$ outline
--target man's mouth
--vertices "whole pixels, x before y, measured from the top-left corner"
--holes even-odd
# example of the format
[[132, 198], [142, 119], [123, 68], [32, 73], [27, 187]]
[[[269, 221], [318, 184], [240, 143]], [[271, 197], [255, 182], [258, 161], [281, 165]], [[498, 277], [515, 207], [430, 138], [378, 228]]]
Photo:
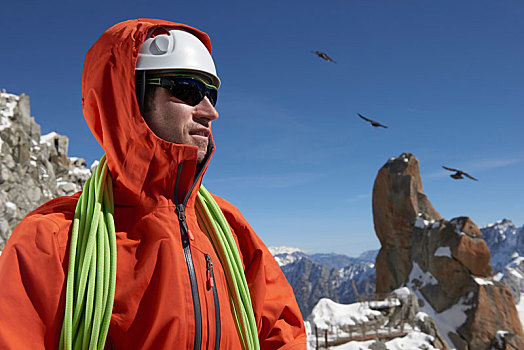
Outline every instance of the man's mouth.
[[192, 136], [203, 137], [207, 139], [210, 135], [210, 133], [209, 129], [205, 128], [199, 128], [197, 129], [191, 130], [189, 134]]

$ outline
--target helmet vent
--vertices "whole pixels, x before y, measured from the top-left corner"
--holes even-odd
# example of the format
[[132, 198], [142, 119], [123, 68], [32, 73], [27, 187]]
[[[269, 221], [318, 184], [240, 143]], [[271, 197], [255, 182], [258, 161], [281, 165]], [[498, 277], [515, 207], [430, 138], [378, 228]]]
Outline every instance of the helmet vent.
[[161, 55], [165, 54], [168, 50], [169, 46], [169, 40], [167, 36], [163, 35], [155, 37], [151, 45], [151, 53], [157, 55]]

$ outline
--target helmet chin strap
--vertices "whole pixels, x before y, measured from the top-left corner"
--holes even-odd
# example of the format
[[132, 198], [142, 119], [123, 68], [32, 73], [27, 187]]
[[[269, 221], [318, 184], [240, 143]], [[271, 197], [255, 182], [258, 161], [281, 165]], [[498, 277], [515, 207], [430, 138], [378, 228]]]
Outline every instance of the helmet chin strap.
[[145, 85], [146, 77], [146, 71], [145, 70], [141, 71], [140, 70], [141, 77], [136, 81], [140, 81], [140, 85], [138, 91], [139, 96], [137, 96], [137, 99], [139, 106], [141, 114], [143, 115], [144, 111], [145, 97], [146, 83]]

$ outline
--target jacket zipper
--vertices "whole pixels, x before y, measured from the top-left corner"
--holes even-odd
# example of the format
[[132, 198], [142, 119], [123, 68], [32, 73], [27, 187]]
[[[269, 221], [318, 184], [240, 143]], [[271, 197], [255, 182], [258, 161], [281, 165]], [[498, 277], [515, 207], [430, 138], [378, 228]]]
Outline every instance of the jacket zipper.
[[218, 294], [216, 289], [216, 285], [213, 270], [213, 264], [209, 255], [205, 254], [206, 263], [207, 269], [207, 285], [208, 289], [212, 289], [213, 298], [214, 302], [215, 316], [215, 327], [216, 325], [215, 334], [215, 350], [217, 350], [220, 348], [221, 330], [220, 312]]
[[195, 329], [194, 350], [198, 350], [201, 348], [202, 330], [201, 311], [197, 280], [190, 248], [189, 241], [188, 227], [186, 221], [184, 204], [178, 204], [177, 209], [182, 239], [182, 244], [190, 281], [194, 312], [195, 322]]
[[182, 161], [178, 166], [174, 192], [174, 200], [176, 207], [180, 228], [182, 244], [190, 281], [194, 312], [195, 322], [195, 327], [194, 350], [201, 350], [202, 334], [202, 322], [201, 309], [195, 270], [190, 247], [189, 239], [195, 239], [189, 230], [186, 220], [185, 209], [188, 200], [198, 180], [201, 176], [205, 167], [210, 158], [210, 155], [214, 147], [211, 142], [212, 147], [208, 150], [208, 154], [193, 183], [182, 203], [179, 203], [178, 196], [178, 189], [183, 165]]
[[185, 209], [186, 200], [182, 203], [178, 203], [178, 189], [183, 163], [178, 164], [177, 176], [175, 184], [175, 188], [174, 197], [180, 228], [182, 245], [188, 271], [190, 281], [194, 312], [195, 326], [194, 350], [201, 350], [202, 331], [201, 309], [195, 270], [189, 243], [189, 231], [186, 220]]

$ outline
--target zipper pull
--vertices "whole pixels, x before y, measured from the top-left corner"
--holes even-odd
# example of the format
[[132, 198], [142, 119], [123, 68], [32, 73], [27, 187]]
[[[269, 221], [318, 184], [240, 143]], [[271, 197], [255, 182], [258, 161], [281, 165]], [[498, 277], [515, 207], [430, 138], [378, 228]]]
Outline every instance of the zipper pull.
[[207, 288], [208, 290], [214, 287], [214, 278], [212, 270], [213, 266], [213, 264], [209, 255], [207, 254], [205, 254], [207, 270]]
[[178, 216], [179, 221], [181, 221], [185, 222], [186, 218], [185, 213], [185, 208], [183, 204], [179, 204], [176, 206], [177, 210]]
[[183, 204], [179, 204], [175, 207], [177, 208], [178, 218], [180, 222], [181, 222], [184, 228], [187, 233], [190, 240], [193, 241], [194, 241], [195, 238], [193, 234], [189, 229], [187, 225], [185, 211], [185, 207]]

